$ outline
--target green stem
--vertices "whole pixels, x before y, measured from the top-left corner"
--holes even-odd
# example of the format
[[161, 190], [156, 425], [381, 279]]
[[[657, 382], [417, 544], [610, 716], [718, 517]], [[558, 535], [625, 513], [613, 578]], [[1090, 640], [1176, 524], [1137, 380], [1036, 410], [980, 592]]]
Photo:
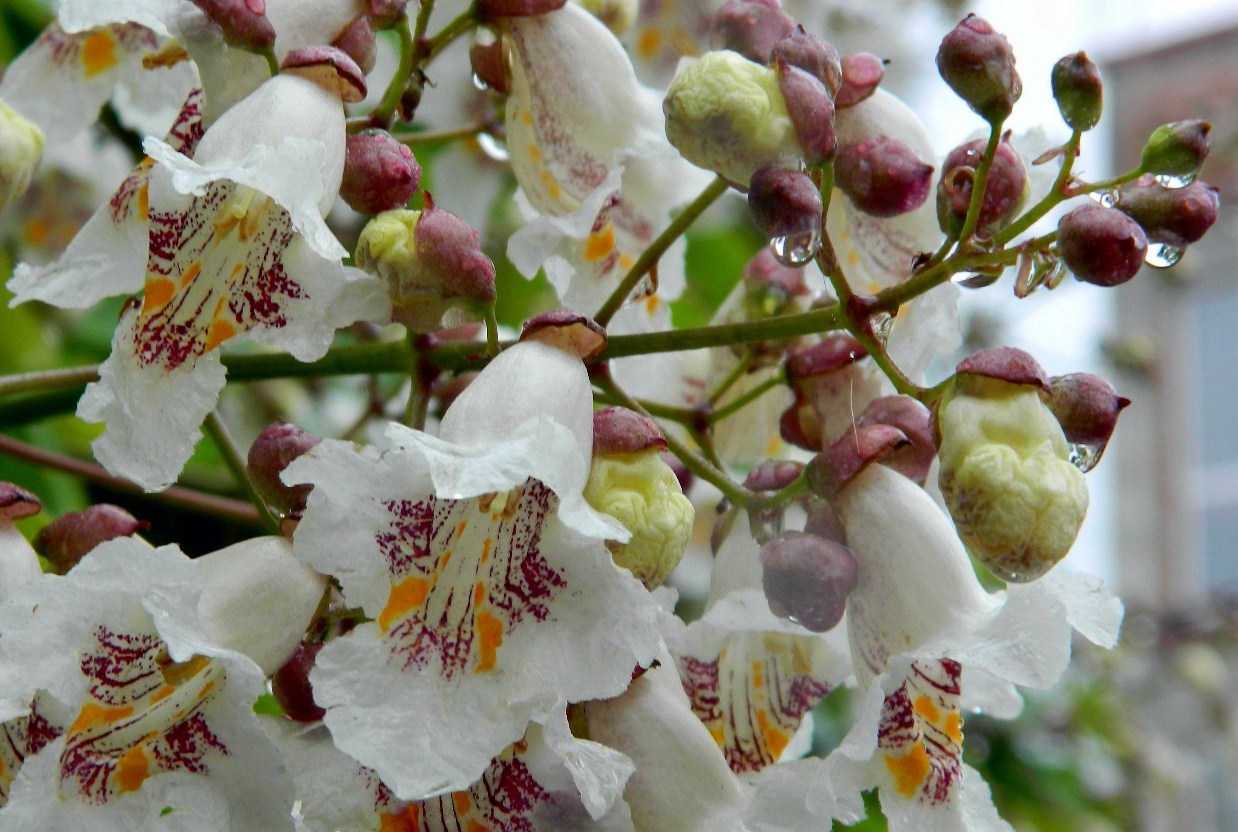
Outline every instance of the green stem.
[[498, 355], [501, 349], [499, 338], [499, 327], [496, 310], [496, 306], [492, 301], [485, 311], [486, 351], [488, 356], [492, 358]]
[[712, 424], [720, 421], [732, 415], [759, 398], [772, 388], [782, 385], [786, 382], [785, 372], [781, 370], [775, 372], [767, 379], [726, 405], [713, 411], [709, 415], [709, 420]]
[[993, 236], [994, 245], [1001, 246], [1014, 239], [1048, 213], [1066, 197], [1065, 188], [1071, 176], [1074, 162], [1079, 153], [1082, 133], [1076, 129], [1066, 144], [1060, 169], [1050, 190], [1039, 202], [1013, 223]]
[[457, 139], [473, 137], [485, 130], [485, 125], [478, 123], [474, 123], [453, 128], [436, 131], [408, 132], [401, 132], [393, 133], [393, 138], [411, 148], [447, 143]]
[[478, 23], [474, 8], [470, 7], [447, 24], [443, 29], [427, 42], [419, 57], [423, 64], [428, 64], [456, 39], [470, 30]]
[[1001, 140], [1001, 131], [1004, 121], [997, 121], [991, 124], [990, 136], [984, 153], [976, 169], [967, 214], [962, 228], [959, 234], [959, 246], [965, 247], [978, 226], [989, 174]]
[[[390, 126], [414, 68], [414, 56], [416, 40], [410, 33], [407, 16], [402, 16], [392, 27], [399, 37], [399, 62], [395, 73], [378, 105], [371, 113], [368, 122], [373, 125]], [[422, 13], [427, 16], [433, 5], [432, 0], [423, 0], [422, 8], [418, 20], [420, 25]]]
[[279, 523], [258, 491], [248, 471], [246, 458], [237, 445], [217, 411], [212, 411], [207, 415], [204, 426], [236, 481], [243, 489], [257, 510], [262, 523], [270, 534], [279, 534]]
[[743, 355], [738, 358], [730, 369], [705, 396], [705, 401], [712, 405], [717, 403], [725, 394], [750, 368], [755, 358], [752, 350], [745, 350]]
[[696, 220], [711, 205], [729, 188], [728, 182], [717, 176], [693, 201], [676, 216], [662, 233], [644, 250], [607, 300], [593, 317], [598, 324], [605, 326], [626, 301], [629, 295], [639, 282], [652, 268], [673, 242], [679, 238]]

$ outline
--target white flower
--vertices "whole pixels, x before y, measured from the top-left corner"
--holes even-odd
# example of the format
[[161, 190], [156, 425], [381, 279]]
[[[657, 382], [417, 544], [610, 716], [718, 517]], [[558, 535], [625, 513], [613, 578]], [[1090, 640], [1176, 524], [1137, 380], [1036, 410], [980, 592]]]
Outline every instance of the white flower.
[[[0, 798], [0, 826], [7, 830], [84, 829], [123, 832], [169, 827], [234, 832], [291, 829], [292, 790], [275, 748], [262, 731], [251, 706], [263, 689], [263, 675], [286, 657], [267, 654], [267, 668], [234, 648], [268, 639], [272, 645], [299, 639], [316, 607], [324, 582], [295, 561], [285, 540], [256, 540], [192, 561], [171, 546], [155, 549], [126, 537], [100, 545], [63, 578], [49, 574], [23, 585], [0, 606]], [[252, 600], [255, 583], [271, 584], [272, 573], [281, 579], [266, 589], [261, 606], [239, 619], [234, 614]]]
[[573, 356], [539, 343], [521, 343], [501, 353], [449, 408], [437, 438], [392, 424], [382, 450], [325, 441], [288, 468], [285, 481], [315, 484], [294, 541], [299, 555], [319, 571], [336, 576], [348, 601], [374, 620], [327, 644], [318, 656], [311, 682], [337, 746], [377, 773], [400, 799], [413, 800], [468, 788], [500, 752], [557, 702], [613, 696], [625, 688], [636, 665], [649, 663], [658, 644], [657, 607], [638, 581], [612, 562], [603, 540], [628, 538], [621, 525], [588, 507], [583, 498], [592, 444], [591, 392], [583, 364]]

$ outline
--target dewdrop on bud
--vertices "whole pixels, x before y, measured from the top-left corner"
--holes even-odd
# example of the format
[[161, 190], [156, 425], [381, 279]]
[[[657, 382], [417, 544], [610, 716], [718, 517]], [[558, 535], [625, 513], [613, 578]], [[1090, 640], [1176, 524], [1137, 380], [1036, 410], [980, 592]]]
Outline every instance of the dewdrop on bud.
[[95, 504], [81, 511], [63, 515], [41, 529], [35, 539], [34, 544], [37, 551], [50, 563], [57, 574], [66, 574], [83, 557], [101, 543], [119, 537], [131, 536], [149, 527], [149, 522], [138, 520], [122, 508], [109, 504]]
[[40, 165], [44, 141], [43, 133], [38, 127], [0, 100], [0, 211], [25, 193], [33, 175]]
[[832, 99], [836, 96], [843, 83], [842, 63], [837, 49], [831, 44], [806, 31], [802, 26], [798, 25], [775, 44], [770, 56], [770, 63], [777, 63], [780, 59], [792, 66], [801, 69], [821, 82]]
[[435, 206], [432, 198], [427, 191], [424, 211], [400, 210], [386, 211], [373, 218], [362, 231], [356, 248], [356, 262], [359, 267], [387, 282], [393, 305], [392, 318], [417, 333], [426, 333], [442, 328], [445, 314], [456, 311], [463, 319], [448, 321], [448, 325], [459, 323], [467, 316], [480, 317], [496, 297], [494, 265], [480, 249], [478, 232], [454, 214]]
[[889, 136], [880, 135], [862, 142], [840, 146], [834, 165], [835, 184], [860, 211], [876, 217], [888, 218], [914, 210], [924, 203], [930, 190], [934, 168], [921, 159], [903, 142]]
[[660, 457], [667, 444], [656, 423], [625, 408], [609, 407], [595, 412], [592, 466], [584, 492], [585, 500], [594, 508], [619, 520], [633, 535], [626, 543], [607, 542], [615, 563], [629, 571], [650, 589], [661, 585], [683, 557], [694, 520], [694, 508], [682, 492], [677, 475]]
[[800, 171], [770, 166], [762, 168], [754, 174], [749, 184], [748, 202], [750, 215], [757, 226], [768, 239], [796, 236], [820, 231], [822, 217], [822, 203], [819, 190], [809, 177]]
[[422, 171], [411, 150], [384, 130], [374, 129], [347, 136], [344, 172], [339, 194], [354, 210], [367, 215], [375, 215], [387, 210], [403, 207], [419, 186]]
[[226, 42], [230, 45], [249, 50], [260, 51], [271, 48], [275, 44], [276, 32], [266, 16], [264, 0], [191, 0], [206, 16], [209, 20], [219, 26]]
[[1059, 220], [1057, 247], [1064, 263], [1079, 280], [1101, 286], [1109, 287], [1121, 284], [1133, 278], [1143, 264], [1148, 248], [1148, 241], [1143, 230], [1136, 221], [1117, 209], [1095, 204], [1086, 204], [1075, 209]]
[[[1021, 159], [1010, 144], [1010, 135], [1008, 132], [999, 143], [987, 176], [985, 191], [976, 227], [978, 232], [986, 235], [999, 229], [1013, 220], [1026, 201], [1029, 185], [1027, 171]], [[948, 233], [957, 233], [963, 226], [969, 209], [976, 173], [987, 144], [986, 140], [977, 140], [957, 147], [949, 153], [943, 163], [943, 172], [937, 188], [937, 213], [940, 227]]]
[[670, 84], [663, 102], [666, 137], [688, 162], [717, 173], [733, 183], [746, 186], [755, 172], [766, 165], [797, 166], [802, 154], [794, 124], [780, 89], [776, 72], [769, 67], [757, 64], [732, 51], [713, 51], [684, 66]]
[[1011, 112], [1022, 91], [1021, 81], [1014, 67], [1015, 59], [1012, 49], [1006, 37], [998, 33], [984, 20], [972, 14], [959, 23], [942, 41], [936, 57], [936, 64], [942, 77], [955, 93], [983, 118], [991, 124], [1003, 121]]
[[285, 485], [280, 476], [282, 472], [291, 462], [317, 445], [322, 439], [291, 423], [276, 421], [263, 430], [251, 445], [247, 457], [247, 469], [258, 493], [273, 509], [282, 515], [299, 518], [304, 510], [307, 498], [312, 486], [303, 484], [294, 486]]
[[1073, 130], [1086, 131], [1094, 127], [1101, 117], [1103, 100], [1103, 86], [1097, 66], [1083, 51], [1063, 57], [1053, 66], [1051, 77], [1053, 95], [1063, 119]]
[[794, 29], [795, 23], [782, 9], [778, 0], [727, 0], [715, 14], [711, 25], [713, 46], [719, 49], [731, 50], [759, 64], [768, 64], [774, 46]]
[[1131, 403], [1129, 399], [1119, 396], [1108, 381], [1094, 374], [1077, 373], [1050, 378], [1051, 392], [1046, 402], [1061, 426], [1067, 441], [1074, 446], [1072, 450], [1075, 464], [1085, 472], [1091, 469], [1100, 459], [1115, 429], [1120, 412]]
[[759, 555], [762, 571], [762, 586], [771, 612], [780, 617], [789, 619], [814, 632], [825, 632], [836, 626], [844, 613], [847, 598], [858, 583], [858, 568], [855, 556], [841, 543], [801, 532], [788, 531], [776, 536], [762, 545]]
[[1197, 180], [1183, 187], [1175, 188], [1166, 187], [1150, 174], [1144, 174], [1134, 181], [1120, 187], [1115, 207], [1135, 220], [1143, 230], [1149, 242], [1181, 248], [1202, 238], [1217, 220], [1220, 207], [1219, 191], [1213, 186]]
[[1165, 124], [1155, 129], [1141, 152], [1141, 166], [1145, 172], [1166, 177], [1188, 179], [1193, 178], [1209, 154], [1210, 144], [1208, 136], [1211, 128], [1210, 122], [1194, 119]]

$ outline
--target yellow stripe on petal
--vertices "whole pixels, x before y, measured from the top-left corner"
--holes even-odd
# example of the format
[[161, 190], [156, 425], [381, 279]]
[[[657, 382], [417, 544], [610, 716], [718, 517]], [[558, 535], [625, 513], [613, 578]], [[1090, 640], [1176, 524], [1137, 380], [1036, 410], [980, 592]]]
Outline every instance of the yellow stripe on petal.
[[497, 650], [502, 645], [503, 631], [503, 623], [486, 609], [478, 613], [476, 620], [476, 630], [478, 637], [478, 646], [479, 656], [474, 672], [482, 672], [492, 670], [497, 662]]
[[608, 223], [599, 231], [590, 234], [587, 241], [584, 255], [586, 259], [592, 262], [599, 260], [609, 255], [615, 249], [615, 237], [613, 227]]
[[940, 711], [934, 703], [926, 696], [920, 696], [915, 701], [914, 706], [915, 712], [932, 723], [937, 723], [941, 717]]
[[909, 799], [915, 796], [925, 781], [931, 767], [927, 752], [922, 743], [916, 743], [906, 755], [898, 756], [885, 755], [883, 759], [894, 780], [894, 788], [897, 793]]
[[172, 280], [164, 278], [147, 279], [141, 313], [144, 316], [154, 313], [166, 306], [175, 294], [176, 287]]
[[209, 327], [204, 347], [205, 351], [209, 351], [215, 348], [225, 341], [235, 336], [237, 333], [235, 326], [229, 321], [222, 319], [218, 319], [213, 321]]
[[86, 702], [82, 707], [77, 717], [69, 728], [68, 733], [72, 734], [81, 732], [100, 725], [115, 723], [132, 716], [135, 710], [133, 706], [105, 707], [92, 702]]
[[132, 792], [138, 789], [150, 774], [150, 762], [144, 745], [138, 745], [126, 752], [118, 759], [116, 769], [116, 782], [121, 792]]
[[380, 615], [378, 621], [381, 628], [385, 631], [390, 631], [392, 624], [403, 617], [409, 611], [422, 605], [428, 595], [430, 584], [427, 580], [414, 577], [408, 577], [393, 586], [386, 605]]

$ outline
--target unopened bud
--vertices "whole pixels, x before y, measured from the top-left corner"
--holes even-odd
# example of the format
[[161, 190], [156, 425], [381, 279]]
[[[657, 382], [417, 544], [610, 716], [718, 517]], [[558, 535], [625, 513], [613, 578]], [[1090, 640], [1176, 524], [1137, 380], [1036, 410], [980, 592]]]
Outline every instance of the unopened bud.
[[1086, 131], [1094, 127], [1101, 117], [1103, 100], [1103, 85], [1097, 65], [1082, 51], [1062, 58], [1054, 65], [1051, 76], [1053, 94], [1063, 119], [1073, 130]]
[[635, 453], [651, 450], [662, 451], [668, 445], [658, 425], [650, 418], [623, 407], [610, 406], [593, 411], [593, 451], [595, 455], [611, 455]]
[[819, 191], [810, 178], [802, 172], [770, 166], [761, 168], [753, 175], [749, 185], [748, 201], [750, 214], [757, 226], [768, 239], [795, 236], [812, 232], [820, 229], [822, 218], [822, 203]]
[[342, 50], [351, 57], [364, 74], [369, 74], [374, 68], [377, 57], [376, 38], [370, 20], [367, 16], [361, 15], [355, 20], [338, 35], [331, 45]]
[[408, 0], [369, 0], [369, 17], [375, 25], [381, 28], [389, 27], [405, 16]]
[[357, 266], [385, 280], [394, 305], [393, 318], [415, 332], [423, 333], [442, 328], [444, 315], [450, 310], [458, 309], [464, 314], [480, 317], [496, 297], [494, 265], [480, 249], [478, 232], [454, 214], [436, 206], [427, 191], [425, 211], [397, 210], [383, 212], [371, 220], [362, 231], [356, 250]]
[[857, 420], [857, 426], [884, 425], [896, 428], [908, 438], [908, 443], [881, 460], [882, 464], [894, 469], [921, 485], [925, 483], [932, 463], [936, 456], [936, 446], [931, 415], [928, 409], [918, 401], [908, 396], [899, 395], [881, 397], [869, 403]]
[[[1021, 159], [1011, 145], [1008, 132], [999, 143], [987, 176], [985, 191], [976, 228], [984, 235], [994, 232], [1013, 220], [1025, 202], [1029, 188], [1027, 171]], [[957, 233], [964, 224], [972, 196], [975, 176], [987, 144], [986, 140], [981, 139], [957, 147], [948, 154], [943, 164], [943, 173], [937, 189], [937, 209], [939, 226], [948, 233]]]
[[829, 500], [870, 465], [880, 463], [906, 446], [910, 440], [898, 428], [883, 424], [875, 424], [862, 427], [855, 427], [845, 432], [808, 463], [805, 472], [808, 488], [815, 495]]
[[290, 719], [300, 722], [315, 722], [321, 720], [326, 711], [315, 703], [309, 675], [314, 666], [316, 656], [323, 646], [323, 642], [314, 642], [299, 646], [285, 664], [276, 671], [272, 678], [272, 693], [285, 715]]
[[842, 64], [838, 51], [834, 46], [809, 33], [802, 26], [798, 26], [776, 43], [771, 53], [770, 60], [776, 64], [779, 59], [806, 72], [822, 82], [831, 98], [836, 96], [843, 83]]
[[365, 99], [367, 92], [365, 75], [355, 61], [343, 50], [334, 46], [317, 45], [294, 50], [286, 56], [281, 66], [281, 72], [303, 77], [336, 94], [342, 102], [355, 103]]
[[131, 536], [149, 527], [149, 522], [138, 520], [122, 508], [108, 504], [96, 504], [82, 511], [63, 515], [42, 528], [34, 540], [36, 550], [50, 563], [57, 574], [65, 574], [99, 544], [118, 537]]
[[775, 306], [781, 308], [791, 298], [805, 295], [809, 293], [804, 277], [804, 269], [788, 266], [780, 262], [769, 247], [762, 247], [745, 265], [742, 275], [742, 279], [748, 292], [773, 296]]
[[191, 0], [212, 22], [219, 26], [227, 43], [243, 49], [259, 51], [271, 48], [275, 44], [276, 32], [266, 16], [264, 0]]
[[744, 483], [745, 488], [755, 491], [778, 491], [788, 486], [802, 474], [805, 464], [788, 460], [771, 460], [763, 461], [749, 472]]
[[876, 217], [893, 217], [916, 209], [924, 203], [930, 190], [934, 168], [921, 159], [905, 143], [883, 134], [862, 142], [840, 146], [834, 167], [835, 185], [863, 212]]
[[1051, 393], [1048, 399], [1048, 405], [1061, 426], [1068, 442], [1095, 448], [1103, 448], [1109, 440], [1115, 428], [1120, 413], [1131, 401], [1118, 395], [1110, 383], [1100, 376], [1086, 373], [1077, 373], [1050, 378]]
[[1115, 286], [1132, 279], [1138, 272], [1144, 261], [1148, 246], [1146, 235], [1137, 222], [1119, 210], [1097, 204], [1088, 204], [1076, 208], [1061, 219], [1058, 225], [1057, 248], [1065, 264], [1079, 280], [1101, 286]]
[[10, 482], [0, 482], [0, 523], [11, 522], [38, 514], [42, 508], [40, 500], [32, 493]]
[[768, 64], [774, 46], [794, 29], [795, 23], [783, 10], [778, 0], [727, 0], [715, 14], [712, 23], [712, 41], [715, 48], [731, 50], [759, 64]]
[[700, 167], [714, 171], [733, 183], [746, 186], [756, 170], [767, 165], [797, 166], [803, 152], [774, 70], [755, 63], [732, 51], [714, 51], [686, 64], [671, 82], [663, 102], [667, 139], [687, 160]]
[[823, 83], [811, 74], [787, 63], [785, 59], [777, 57], [774, 64], [783, 98], [794, 127], [804, 161], [810, 164], [821, 164], [833, 158], [837, 144], [834, 119], [835, 111], [834, 103]]
[[1219, 213], [1220, 201], [1218, 190], [1213, 186], [1197, 180], [1182, 188], [1170, 188], [1161, 184], [1150, 174], [1144, 174], [1136, 180], [1121, 186], [1116, 207], [1136, 221], [1143, 229], [1150, 243], [1159, 243], [1180, 248], [1199, 240], [1216, 221]]
[[469, 56], [473, 74], [488, 88], [502, 94], [507, 94], [509, 90], [507, 75], [505, 69], [505, 49], [503, 40], [499, 39], [491, 43], [475, 43], [470, 47]]
[[353, 208], [362, 214], [375, 215], [387, 210], [403, 207], [419, 186], [422, 171], [411, 150], [384, 130], [375, 129], [349, 135], [347, 139], [345, 165], [340, 191], [341, 197]]
[[1211, 127], [1210, 122], [1194, 119], [1161, 125], [1153, 131], [1141, 153], [1141, 166], [1145, 172], [1160, 175], [1179, 177], [1192, 176], [1196, 174], [1208, 155], [1210, 149], [1209, 134]]
[[1006, 37], [998, 33], [984, 20], [973, 14], [964, 19], [943, 39], [936, 57], [938, 70], [945, 81], [974, 111], [991, 124], [1003, 121], [1011, 112], [1022, 91], [1021, 81], [1014, 67], [1015, 59], [1012, 49]]
[[483, 19], [531, 16], [555, 11], [565, 5], [566, 0], [479, 0], [476, 6]]
[[37, 126], [0, 100], [0, 211], [25, 193], [35, 172], [41, 162], [44, 139], [42, 132]]
[[522, 326], [520, 341], [538, 341], [569, 353], [585, 361], [594, 358], [605, 349], [607, 342], [606, 330], [590, 317], [566, 308], [559, 308], [540, 313], [528, 319]]
[[957, 385], [962, 392], [970, 393], [983, 389], [987, 379], [1005, 382], [1010, 384], [1031, 386], [1041, 393], [1048, 394], [1050, 390], [1049, 378], [1042, 366], [1030, 353], [1016, 347], [1000, 346], [982, 350], [963, 359], [956, 366]]
[[256, 489], [261, 497], [280, 514], [293, 517], [300, 517], [304, 510], [307, 497], [313, 486], [305, 484], [290, 486], [285, 485], [280, 477], [283, 470], [294, 460], [321, 442], [321, 437], [316, 436], [293, 424], [277, 421], [263, 430], [250, 447], [247, 458], [247, 469]]
[[780, 617], [789, 619], [814, 632], [825, 632], [836, 626], [844, 613], [847, 598], [858, 583], [858, 565], [854, 555], [840, 543], [800, 532], [785, 532], [762, 545], [759, 556], [762, 568], [762, 584], [771, 612]]
[[880, 58], [868, 53], [859, 53], [841, 58], [842, 82], [835, 99], [836, 106], [840, 108], [854, 106], [871, 96], [876, 90], [884, 76], [884, 63]]

